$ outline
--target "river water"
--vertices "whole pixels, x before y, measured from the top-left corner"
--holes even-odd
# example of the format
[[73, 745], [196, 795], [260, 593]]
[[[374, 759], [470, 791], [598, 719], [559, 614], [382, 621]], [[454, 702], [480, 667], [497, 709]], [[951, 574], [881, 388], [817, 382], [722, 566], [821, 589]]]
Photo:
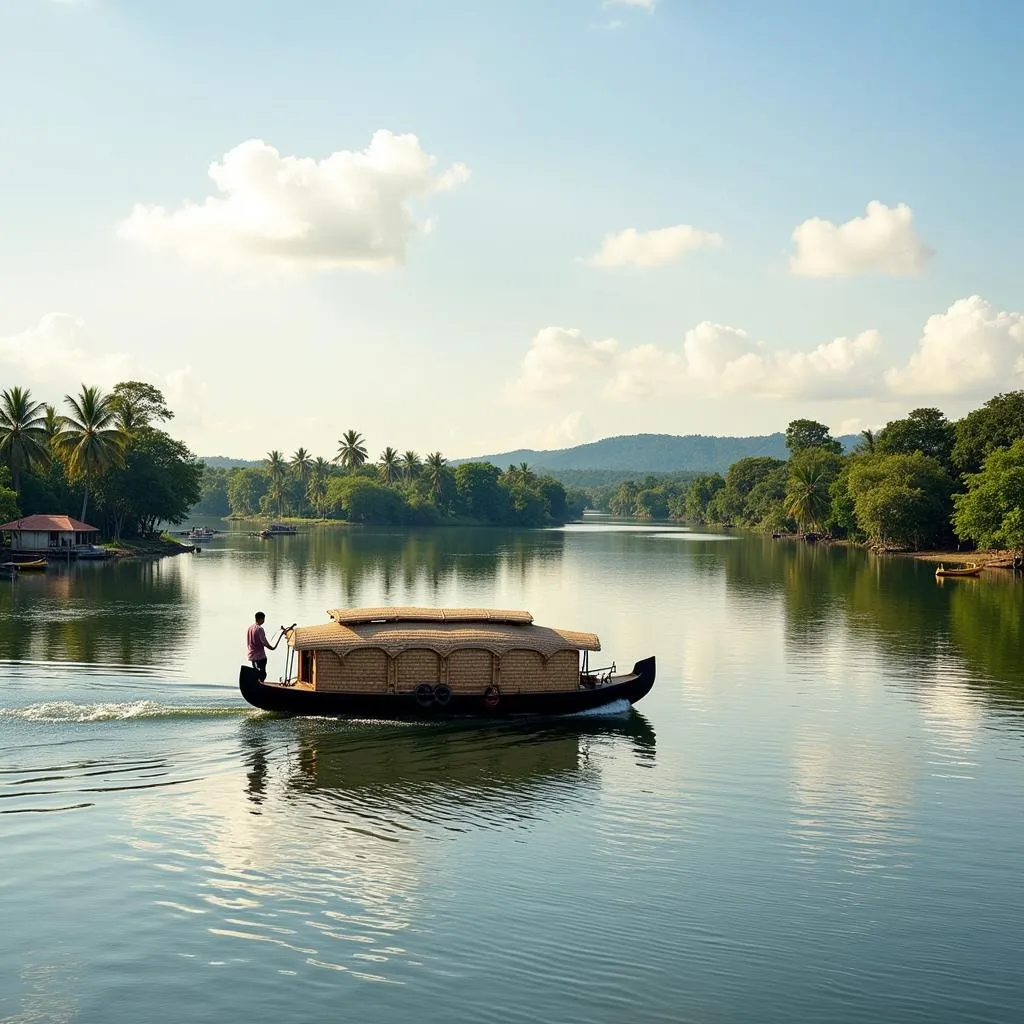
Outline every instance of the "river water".
[[[0, 1022], [314, 1021], [445, 1022], [1019, 1021], [1024, 1003], [1024, 660], [1024, 587], [1008, 575], [937, 583], [928, 564], [876, 559], [861, 551], [651, 527], [589, 523], [560, 530], [385, 533], [324, 528], [263, 543], [239, 530], [210, 543], [200, 556], [54, 568], [0, 587]], [[538, 622], [599, 632], [607, 663], [658, 655], [658, 683], [635, 712], [524, 724], [407, 725], [275, 718], [244, 706], [235, 687], [247, 624], [260, 606], [271, 624], [323, 622], [328, 606], [431, 604], [530, 608]], [[283, 671], [283, 646], [271, 656], [271, 674]]]

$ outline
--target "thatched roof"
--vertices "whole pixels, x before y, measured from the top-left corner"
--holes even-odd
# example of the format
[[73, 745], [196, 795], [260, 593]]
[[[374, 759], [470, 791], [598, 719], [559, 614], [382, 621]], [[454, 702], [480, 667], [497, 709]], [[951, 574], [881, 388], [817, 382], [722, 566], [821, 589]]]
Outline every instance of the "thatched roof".
[[455, 622], [500, 623], [527, 625], [532, 624], [533, 616], [529, 611], [479, 608], [445, 608], [405, 606], [328, 609], [328, 615], [333, 621], [347, 625], [375, 622]]
[[600, 650], [600, 641], [595, 634], [533, 625], [530, 613], [483, 609], [375, 608], [367, 609], [333, 610], [329, 613], [334, 621], [321, 625], [298, 627], [290, 633], [289, 642], [297, 650], [331, 650], [342, 656], [354, 650], [372, 647], [384, 650], [390, 657], [412, 649], [429, 649], [444, 657], [459, 648], [485, 649], [499, 656], [510, 650], [532, 650], [547, 658], [562, 650]]

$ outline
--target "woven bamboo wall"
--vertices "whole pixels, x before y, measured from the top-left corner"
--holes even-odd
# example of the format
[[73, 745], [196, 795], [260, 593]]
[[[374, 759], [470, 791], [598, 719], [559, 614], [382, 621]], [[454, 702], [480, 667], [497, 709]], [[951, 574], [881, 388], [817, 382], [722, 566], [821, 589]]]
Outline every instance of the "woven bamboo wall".
[[351, 652], [343, 659], [333, 652], [323, 651], [316, 652], [315, 671], [315, 689], [319, 691], [372, 692], [385, 692], [387, 688], [388, 672], [388, 656], [380, 649], [365, 649]]
[[441, 660], [436, 652], [425, 649], [413, 649], [400, 653], [395, 660], [397, 668], [396, 680], [398, 692], [411, 692], [421, 683], [436, 684], [441, 681]]
[[452, 652], [448, 659], [448, 682], [454, 693], [482, 693], [493, 681], [493, 655], [489, 651], [477, 649], [463, 649]]
[[501, 659], [499, 684], [502, 692], [542, 692], [575, 690], [579, 684], [577, 651], [557, 652], [547, 662], [538, 654], [531, 651], [515, 650], [505, 653]]

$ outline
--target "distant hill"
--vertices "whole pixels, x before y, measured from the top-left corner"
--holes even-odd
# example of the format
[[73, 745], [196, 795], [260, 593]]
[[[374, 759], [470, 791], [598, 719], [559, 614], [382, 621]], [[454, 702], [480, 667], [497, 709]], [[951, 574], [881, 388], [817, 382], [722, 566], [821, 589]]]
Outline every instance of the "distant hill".
[[[788, 457], [783, 432], [768, 435], [740, 437], [697, 435], [642, 434], [612, 437], [571, 448], [546, 451], [523, 449], [469, 459], [452, 460], [453, 464], [472, 461], [486, 461], [503, 468], [525, 462], [534, 470], [611, 470], [635, 473], [663, 473], [681, 471], [715, 471], [724, 473], [732, 463], [749, 456], [768, 456], [783, 459]], [[849, 451], [858, 441], [857, 435], [838, 438]]]

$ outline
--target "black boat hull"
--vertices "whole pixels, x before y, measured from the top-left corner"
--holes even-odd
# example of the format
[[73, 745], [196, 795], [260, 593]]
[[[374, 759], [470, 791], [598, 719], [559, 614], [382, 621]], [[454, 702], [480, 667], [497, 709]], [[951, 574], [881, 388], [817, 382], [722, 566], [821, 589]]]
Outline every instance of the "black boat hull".
[[443, 704], [432, 699], [427, 703], [415, 694], [371, 694], [320, 692], [298, 687], [261, 683], [254, 668], [245, 664], [240, 668], [239, 688], [246, 701], [259, 709], [293, 715], [314, 716], [344, 716], [378, 719], [428, 719], [462, 717], [495, 718], [513, 716], [546, 716], [572, 714], [595, 709], [622, 700], [635, 704], [650, 692], [655, 680], [655, 657], [636, 662], [632, 672], [604, 685], [579, 689], [573, 692], [498, 694], [497, 704], [492, 693], [487, 699], [483, 694], [454, 694]]

